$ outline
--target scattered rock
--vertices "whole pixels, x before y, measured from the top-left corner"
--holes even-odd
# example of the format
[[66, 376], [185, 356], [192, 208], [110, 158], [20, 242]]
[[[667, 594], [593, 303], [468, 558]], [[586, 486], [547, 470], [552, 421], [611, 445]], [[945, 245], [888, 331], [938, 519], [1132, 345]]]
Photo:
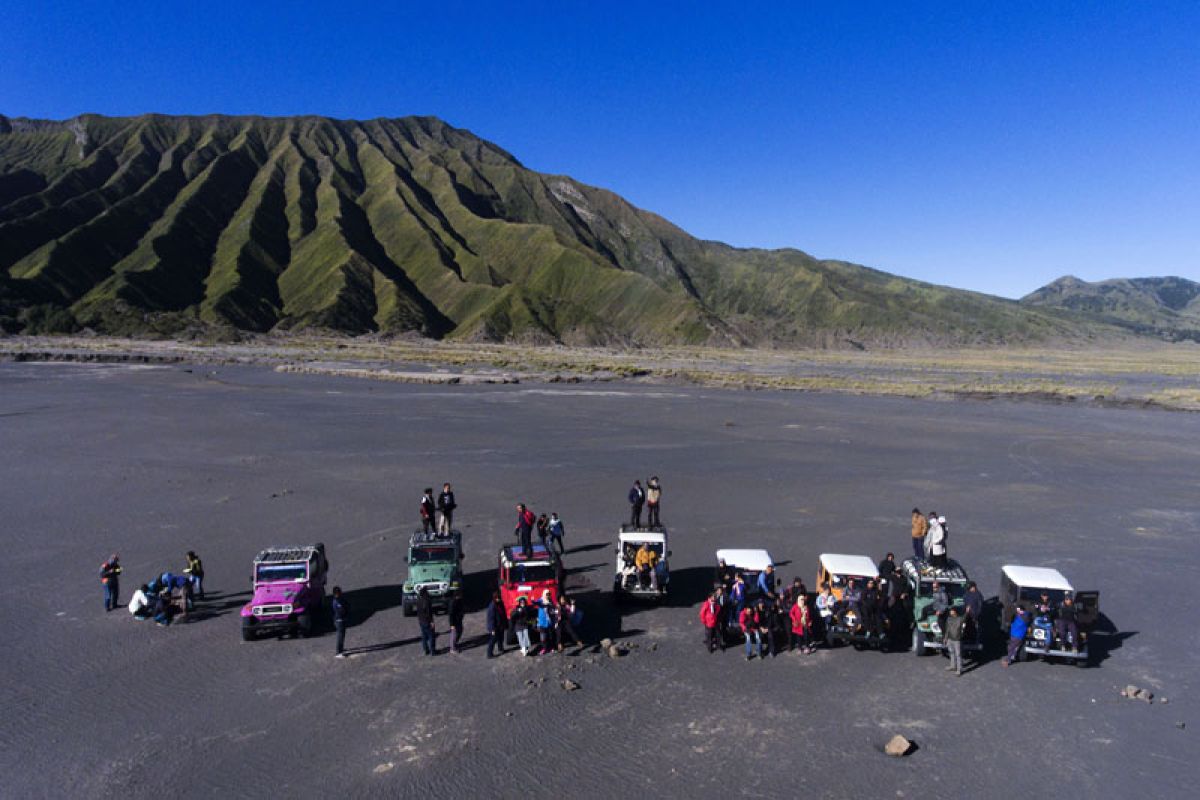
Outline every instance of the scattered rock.
[[1136, 695], [1136, 699], [1142, 700], [1148, 703], [1152, 702], [1154, 696], [1153, 693], [1148, 690], [1144, 689], [1139, 689]]
[[1167, 697], [1160, 697], [1158, 701], [1162, 704], [1167, 704], [1169, 701]]
[[658, 644], [656, 643], [651, 643], [648, 649], [651, 651], [656, 651], [658, 648]]
[[506, 717], [511, 717], [513, 716], [513, 712], [509, 711], [504, 713]]
[[1128, 698], [1135, 698], [1139, 690], [1137, 686], [1130, 684], [1125, 687], [1121, 692], [1121, 695]]
[[901, 735], [897, 734], [890, 739], [885, 746], [884, 751], [888, 756], [895, 757], [900, 757], [907, 756], [913, 749], [913, 742]]
[[394, 762], [386, 762], [378, 765], [374, 768], [373, 772], [377, 774], [381, 774], [389, 771], [393, 769], [395, 765]]
[[1176, 723], [1176, 727], [1181, 730], [1185, 729], [1186, 725], [1184, 722], [1180, 721]]
[[524, 682], [527, 687], [531, 687], [536, 686], [536, 682], [532, 679], [528, 679]]
[[611, 645], [606, 648], [607, 655], [611, 658], [614, 659], [620, 658], [623, 654], [623, 650], [615, 645]]
[[613, 640], [610, 638], [603, 638], [600, 643], [600, 645], [603, 650], [607, 650], [613, 646]]
[[577, 683], [569, 679], [562, 680], [562, 688], [567, 691], [575, 691], [581, 688], [580, 684]]

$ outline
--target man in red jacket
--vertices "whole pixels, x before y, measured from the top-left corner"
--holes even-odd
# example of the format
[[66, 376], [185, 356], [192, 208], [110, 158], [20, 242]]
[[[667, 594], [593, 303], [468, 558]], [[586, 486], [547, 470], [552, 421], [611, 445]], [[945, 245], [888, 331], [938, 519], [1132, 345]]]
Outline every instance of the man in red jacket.
[[723, 652], [725, 648], [724, 642], [719, 633], [719, 625], [722, 608], [714, 594], [708, 598], [700, 609], [700, 620], [705, 628], [706, 643], [710, 654], [714, 652], [718, 644]]

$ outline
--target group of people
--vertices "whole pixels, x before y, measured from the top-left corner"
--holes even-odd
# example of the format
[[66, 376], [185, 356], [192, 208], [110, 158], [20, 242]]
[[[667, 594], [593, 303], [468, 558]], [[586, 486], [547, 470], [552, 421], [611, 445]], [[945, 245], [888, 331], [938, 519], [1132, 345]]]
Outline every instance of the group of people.
[[432, 533], [449, 534], [453, 523], [453, 515], [457, 506], [455, 496], [450, 483], [443, 483], [442, 490], [435, 500], [432, 488], [425, 488], [420, 501], [419, 512], [424, 534]]
[[1017, 659], [1031, 624], [1044, 624], [1052, 627], [1053, 633], [1062, 647], [1072, 652], [1078, 652], [1079, 640], [1078, 608], [1071, 593], [1066, 594], [1058, 604], [1054, 602], [1047, 591], [1042, 591], [1038, 600], [1032, 603], [1017, 603], [1009, 627], [1009, 636], [1006, 655], [1002, 662], [1006, 667]]
[[948, 528], [946, 518], [933, 511], [925, 516], [919, 509], [914, 507], [911, 516], [911, 534], [914, 557], [928, 562], [932, 567], [940, 569], [945, 568], [948, 562], [947, 549]]
[[[713, 591], [701, 606], [699, 617], [705, 632], [705, 642], [709, 652], [725, 649], [729, 637], [739, 634], [744, 641], [746, 659], [773, 657], [784, 650], [811, 653], [815, 648], [814, 610], [809, 601], [807, 589], [798, 576], [784, 591], [777, 591], [778, 580], [773, 566], [769, 565], [758, 576], [752, 591], [742, 573], [731, 568], [722, 560], [719, 564]], [[749, 597], [756, 593], [752, 602]]]
[[628, 493], [628, 501], [631, 507], [630, 525], [636, 529], [642, 527], [642, 516], [643, 508], [647, 509], [648, 517], [647, 526], [652, 528], [661, 526], [660, 512], [661, 508], [662, 487], [657, 476], [652, 476], [644, 488], [640, 479], [636, 479]]
[[622, 552], [622, 565], [620, 576], [622, 588], [628, 590], [635, 585], [643, 589], [657, 591], [663, 583], [665, 564], [657, 550], [653, 549], [648, 542], [642, 542], [639, 548], [627, 543]]
[[557, 512], [553, 512], [548, 516], [544, 513], [538, 516], [523, 503], [518, 503], [516, 507], [517, 517], [514, 534], [525, 557], [529, 558], [532, 554], [532, 541], [535, 530], [542, 546], [548, 550], [553, 547], [561, 557], [565, 552], [563, 538], [565, 534], [565, 527]]
[[[168, 626], [178, 617], [193, 611], [197, 599], [204, 600], [204, 568], [201, 560], [194, 551], [186, 551], [186, 567], [180, 575], [166, 570], [140, 586], [133, 594], [127, 608], [131, 615], [138, 620], [153, 620], [160, 626]], [[101, 565], [100, 578], [104, 594], [104, 606], [106, 612], [116, 609], [120, 604], [119, 580], [123, 570], [118, 555], [114, 554]]]
[[[549, 590], [544, 590], [541, 597], [531, 603], [526, 596], [519, 597], [516, 605], [510, 612], [506, 613], [500, 594], [494, 592], [485, 613], [488, 638], [487, 657], [492, 658], [504, 653], [506, 631], [511, 628], [522, 656], [545, 654], [563, 651], [570, 641], [574, 647], [585, 647], [577, 629], [583, 622], [583, 614], [573, 599], [564, 594], [555, 602]], [[538, 637], [538, 647], [533, 646], [531, 635], [535, 631]]]

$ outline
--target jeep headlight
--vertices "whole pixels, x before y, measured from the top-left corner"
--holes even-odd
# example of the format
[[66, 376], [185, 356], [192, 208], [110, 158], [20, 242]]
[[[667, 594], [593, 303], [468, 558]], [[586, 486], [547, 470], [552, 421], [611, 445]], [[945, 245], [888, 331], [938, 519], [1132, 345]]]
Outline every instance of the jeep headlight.
[[404, 583], [402, 589], [402, 591], [406, 593], [411, 593], [413, 590], [413, 585], [409, 583]]
[[459, 581], [451, 581], [448, 587], [452, 590], [456, 590], [462, 587]]

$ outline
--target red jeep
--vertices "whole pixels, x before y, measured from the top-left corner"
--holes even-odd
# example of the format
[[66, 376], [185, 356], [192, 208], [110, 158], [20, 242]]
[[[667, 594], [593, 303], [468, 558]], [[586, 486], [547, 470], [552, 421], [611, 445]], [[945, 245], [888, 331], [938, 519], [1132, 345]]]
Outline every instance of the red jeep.
[[519, 546], [504, 546], [499, 553], [498, 585], [505, 613], [510, 614], [517, 604], [520, 597], [526, 597], [531, 607], [540, 601], [544, 592], [549, 591], [552, 602], [557, 603], [561, 592], [562, 567], [555, 551], [536, 543], [527, 558]]

